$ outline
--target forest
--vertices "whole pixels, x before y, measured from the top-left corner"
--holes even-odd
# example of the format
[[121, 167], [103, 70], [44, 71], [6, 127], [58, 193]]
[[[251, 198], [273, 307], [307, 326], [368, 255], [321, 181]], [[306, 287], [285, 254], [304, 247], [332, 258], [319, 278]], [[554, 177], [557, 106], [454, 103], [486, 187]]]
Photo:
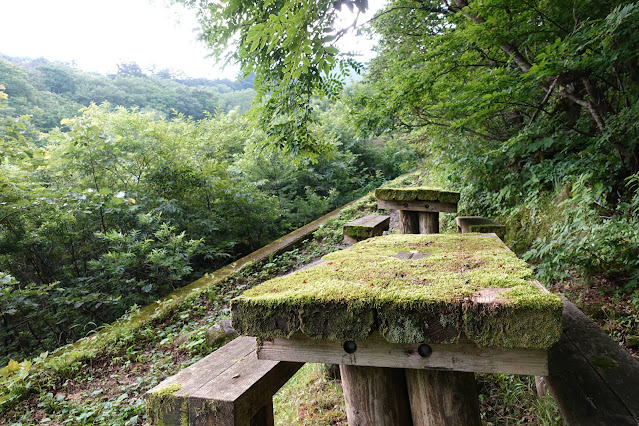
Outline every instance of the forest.
[[[236, 90], [198, 89], [157, 77], [133, 76], [95, 77], [58, 65], [37, 66], [33, 72], [3, 60], [8, 77], [4, 86], [2, 139], [2, 187], [0, 211], [1, 331], [2, 360], [22, 358], [69, 343], [118, 318], [134, 305], [143, 306], [202, 275], [252, 251], [395, 176], [416, 167], [419, 150], [391, 139], [373, 144], [358, 136], [348, 120], [345, 103], [317, 102], [316, 137], [334, 148], [331, 154], [316, 159], [299, 158], [265, 147], [266, 135], [244, 115], [244, 97], [253, 91], [238, 84]], [[99, 87], [82, 81], [99, 78], [106, 94], [125, 82], [141, 89], [118, 91], [136, 95], [129, 99], [102, 97]], [[59, 95], [45, 77], [52, 68], [61, 72], [55, 75], [78, 89]], [[203, 106], [196, 97], [180, 97], [180, 93], [196, 93], [204, 94], [211, 111], [202, 110], [196, 119], [185, 112]], [[84, 107], [60, 120], [51, 130], [47, 125], [79, 104], [89, 87], [95, 92]], [[172, 93], [186, 103], [182, 112], [168, 110]], [[224, 96], [237, 102], [231, 110], [223, 101]], [[56, 99], [60, 109], [45, 107]], [[166, 93], [167, 100], [156, 99], [158, 93]]]
[[[390, 0], [365, 24], [357, 19], [369, 6], [366, 0], [315, 1], [223, 0], [212, 5], [198, 0], [176, 0], [198, 12], [202, 38], [216, 56], [242, 65], [239, 81], [190, 80], [165, 70], [146, 74], [134, 63], [120, 65], [117, 75], [89, 75], [67, 65], [40, 60], [0, 58], [0, 317], [0, 366], [12, 359], [25, 359], [70, 343], [234, 260], [409, 171], [421, 170], [428, 184], [462, 192], [458, 214], [485, 216], [507, 225], [506, 245], [534, 266], [538, 280], [579, 304], [596, 300], [596, 311], [617, 341], [632, 352], [639, 346], [639, 101], [639, 3], [617, 0], [422, 0]], [[378, 36], [377, 56], [365, 65], [336, 44], [350, 30]], [[353, 23], [340, 27], [338, 17], [344, 9], [353, 12]], [[356, 84], [347, 77], [362, 75]]]

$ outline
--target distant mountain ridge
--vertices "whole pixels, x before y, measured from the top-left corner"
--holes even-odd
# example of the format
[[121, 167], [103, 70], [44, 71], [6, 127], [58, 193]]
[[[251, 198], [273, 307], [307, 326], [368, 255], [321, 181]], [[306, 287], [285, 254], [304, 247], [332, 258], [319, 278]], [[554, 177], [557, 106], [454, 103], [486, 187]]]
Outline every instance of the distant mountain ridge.
[[77, 115], [78, 109], [93, 103], [99, 104], [105, 102], [118, 106], [156, 112], [166, 117], [182, 114], [197, 120], [219, 111], [226, 112], [238, 108], [242, 113], [249, 109], [255, 93], [253, 89], [254, 75], [242, 81], [220, 79], [186, 78], [169, 70], [162, 70], [148, 74], [142, 71], [136, 63], [119, 64], [117, 74], [105, 76], [100, 74], [83, 72], [69, 65], [40, 58], [36, 59], [8, 57], [0, 54], [0, 83], [6, 87], [5, 91], [9, 97], [0, 111], [0, 118], [16, 117], [27, 114], [32, 116], [32, 122], [38, 130], [46, 132], [60, 125], [60, 120]]

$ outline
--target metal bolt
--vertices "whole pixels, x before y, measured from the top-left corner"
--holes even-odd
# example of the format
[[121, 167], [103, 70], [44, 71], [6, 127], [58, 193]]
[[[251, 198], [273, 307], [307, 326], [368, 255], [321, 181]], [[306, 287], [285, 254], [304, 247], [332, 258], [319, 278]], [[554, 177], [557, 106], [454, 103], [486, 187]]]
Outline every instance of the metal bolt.
[[432, 349], [429, 345], [425, 344], [421, 344], [418, 348], [418, 352], [420, 356], [425, 358], [430, 356], [432, 353]]
[[357, 346], [355, 342], [353, 341], [345, 341], [343, 347], [345, 352], [349, 354], [353, 354], [357, 350]]

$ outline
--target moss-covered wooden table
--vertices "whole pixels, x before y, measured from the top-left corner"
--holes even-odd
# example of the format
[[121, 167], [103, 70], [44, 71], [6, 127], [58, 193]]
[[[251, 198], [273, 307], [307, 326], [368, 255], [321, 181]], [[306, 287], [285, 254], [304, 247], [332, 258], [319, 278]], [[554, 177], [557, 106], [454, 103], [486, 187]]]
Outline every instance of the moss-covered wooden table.
[[379, 188], [375, 190], [375, 196], [378, 200], [378, 209], [399, 210], [399, 228], [401, 234], [424, 234], [439, 233], [439, 212], [456, 213], [461, 193], [432, 187], [421, 187], [407, 188]]
[[[547, 375], [547, 348], [560, 338], [562, 303], [558, 296], [544, 292], [533, 279], [531, 270], [496, 237], [432, 234], [427, 235], [394, 235], [374, 238], [358, 243], [351, 248], [324, 256], [323, 264], [268, 281], [233, 300], [231, 306], [234, 327], [242, 334], [259, 337], [258, 358], [284, 361], [325, 362], [359, 366]], [[418, 395], [434, 391], [418, 381], [411, 384], [409, 379], [406, 405], [410, 401], [413, 424], [437, 424], [436, 420], [421, 421], [426, 415], [413, 400], [446, 397], [447, 389], [434, 390], [436, 395]], [[402, 385], [387, 383], [379, 385], [380, 392], [399, 392]], [[395, 424], [401, 416], [384, 420], [375, 418], [375, 424]], [[382, 405], [375, 416], [395, 409]], [[458, 397], [451, 393], [449, 403]]]

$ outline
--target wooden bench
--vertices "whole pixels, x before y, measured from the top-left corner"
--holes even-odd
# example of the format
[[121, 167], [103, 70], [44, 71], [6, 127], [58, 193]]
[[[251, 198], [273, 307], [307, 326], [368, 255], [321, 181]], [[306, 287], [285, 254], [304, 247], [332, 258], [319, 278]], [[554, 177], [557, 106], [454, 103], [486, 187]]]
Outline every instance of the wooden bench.
[[256, 356], [256, 340], [252, 337], [239, 337], [191, 366], [168, 378], [145, 394], [149, 420], [152, 424], [169, 425], [273, 425], [272, 397], [283, 384], [287, 382], [303, 364], [301, 363], [258, 360]]
[[503, 240], [506, 232], [505, 225], [483, 217], [477, 216], [460, 216], [455, 219], [458, 227], [458, 231], [462, 233], [494, 233]]
[[368, 215], [350, 222], [344, 225], [343, 228], [344, 242], [347, 244], [354, 244], [355, 242], [376, 236], [380, 236], [389, 229], [390, 220], [390, 216], [382, 215]]
[[563, 332], [560, 341], [550, 348], [548, 356], [549, 373], [545, 379], [565, 421], [570, 425], [639, 425], [639, 362], [630, 355], [572, 303], [564, 300], [563, 321]]

